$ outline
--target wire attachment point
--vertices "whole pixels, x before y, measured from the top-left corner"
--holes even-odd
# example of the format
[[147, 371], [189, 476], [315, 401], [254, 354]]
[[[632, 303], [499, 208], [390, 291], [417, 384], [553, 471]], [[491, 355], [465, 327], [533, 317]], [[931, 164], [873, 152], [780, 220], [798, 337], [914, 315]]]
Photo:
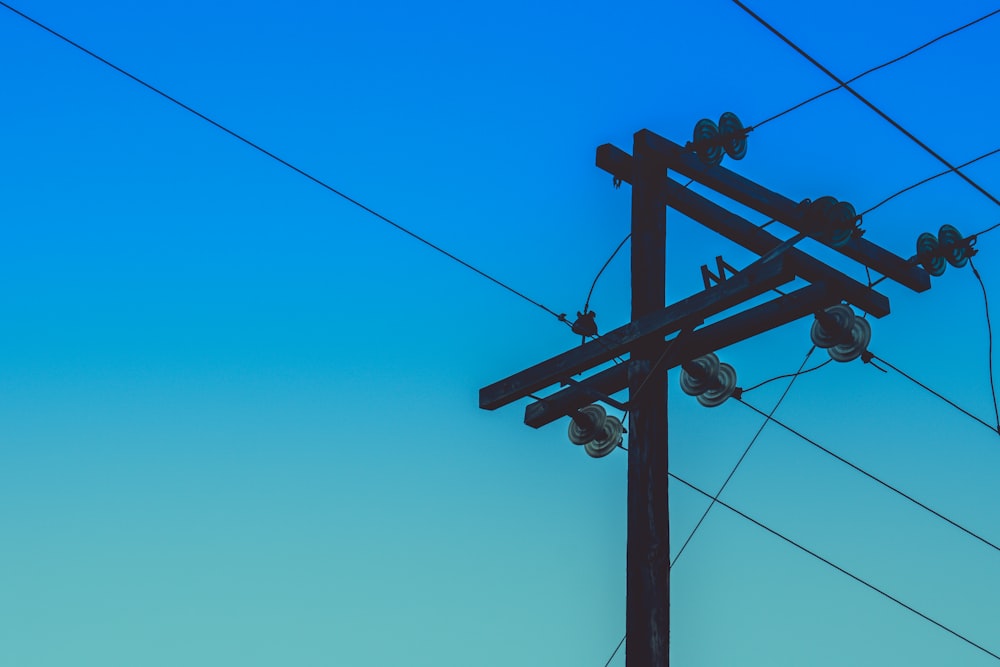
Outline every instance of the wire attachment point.
[[591, 404], [570, 415], [572, 420], [568, 430], [568, 437], [573, 444], [583, 445], [587, 454], [594, 458], [600, 458], [608, 455], [622, 444], [624, 429], [620, 420], [616, 417], [607, 415], [603, 407], [596, 404]]
[[834, 361], [849, 362], [862, 356], [871, 340], [871, 327], [867, 319], [856, 317], [850, 306], [838, 304], [816, 314], [810, 333], [811, 341], [818, 347], [827, 349], [829, 355]]
[[583, 337], [584, 342], [588, 336], [598, 336], [598, 329], [595, 321], [596, 315], [596, 311], [585, 311], [583, 312], [577, 311], [577, 319], [571, 324], [571, 330], [575, 333]]
[[751, 130], [746, 129], [737, 116], [731, 112], [724, 112], [717, 123], [707, 118], [700, 119], [695, 126], [692, 141], [687, 143], [685, 149], [694, 151], [701, 162], [707, 166], [715, 166], [721, 163], [724, 154], [735, 160], [740, 160], [745, 157], [747, 150], [747, 135]]
[[720, 405], [737, 391], [736, 382], [737, 378], [735, 370], [732, 366], [726, 363], [720, 363], [718, 357], [713, 353], [709, 353], [682, 365], [682, 372], [680, 378], [680, 385], [683, 392], [689, 395], [695, 396], [700, 404], [706, 407], [715, 407]]

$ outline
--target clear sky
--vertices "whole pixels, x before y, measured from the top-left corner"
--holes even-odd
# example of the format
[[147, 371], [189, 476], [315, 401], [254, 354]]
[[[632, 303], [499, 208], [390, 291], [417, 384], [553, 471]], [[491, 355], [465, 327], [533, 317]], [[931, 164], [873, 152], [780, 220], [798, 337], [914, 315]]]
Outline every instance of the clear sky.
[[[412, 239], [0, 7], [2, 80], [0, 185], [0, 444], [0, 664], [15, 666], [603, 666], [624, 633], [626, 453], [592, 461], [566, 440], [566, 420], [536, 431], [522, 424], [524, 401], [492, 413], [478, 409], [478, 389], [580, 342], [553, 317]], [[397, 3], [17, 0], [17, 8], [560, 313], [581, 309], [593, 276], [629, 229], [629, 191], [594, 166], [595, 148], [609, 141], [630, 152], [632, 134], [643, 127], [683, 143], [698, 119], [732, 111], [752, 125], [830, 87], [831, 81], [728, 1], [618, 5], [610, 2]], [[673, 571], [671, 655], [677, 666], [990, 665], [996, 660], [718, 506], [712, 511]], [[722, 499], [988, 649], [1000, 653], [1000, 553], [922, 511], [772, 424], [765, 429]], [[1000, 437], [903, 378], [858, 362], [831, 365], [797, 380], [776, 417], [995, 543], [1000, 541]], [[943, 167], [857, 100], [840, 91], [753, 132], [746, 159], [727, 166], [795, 200], [831, 194], [863, 209]], [[998, 15], [856, 83], [860, 91], [954, 163], [996, 149]], [[873, 323], [872, 351], [992, 422], [983, 297], [970, 269], [949, 269], [922, 295], [882, 282], [894, 312]], [[996, 8], [987, 2], [919, 3], [879, 0], [814, 3], [778, 0], [751, 5], [836, 73], [850, 77]], [[671, 470], [715, 492], [762, 421], [734, 400], [709, 412], [679, 390], [670, 372]], [[996, 205], [953, 175], [903, 195], [865, 218], [866, 238], [908, 258], [920, 233], [951, 222], [967, 235], [1000, 221]], [[740, 267], [754, 257], [677, 213], [668, 213], [667, 298], [680, 299], [701, 289], [700, 266], [720, 255]], [[810, 346], [806, 320], [720, 351], [745, 386], [797, 369]], [[628, 245], [599, 281], [591, 303], [602, 332], [629, 321]], [[673, 483], [671, 532], [675, 551], [706, 506], [704, 498]], [[990, 296], [1000, 305], [1000, 230], [980, 238], [976, 259]], [[982, 186], [1000, 194], [999, 156], [967, 169]], [[802, 247], [861, 280], [864, 269], [807, 240]], [[777, 381], [745, 397], [769, 411], [784, 387]]]

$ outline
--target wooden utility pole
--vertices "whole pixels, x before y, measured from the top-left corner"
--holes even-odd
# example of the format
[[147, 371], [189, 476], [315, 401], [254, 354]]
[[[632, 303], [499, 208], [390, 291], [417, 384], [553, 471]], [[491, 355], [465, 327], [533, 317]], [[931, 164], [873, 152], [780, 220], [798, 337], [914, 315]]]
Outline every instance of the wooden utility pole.
[[[629, 400], [629, 431], [627, 501], [626, 640], [626, 664], [665, 667], [669, 664], [669, 541], [667, 415], [667, 373], [650, 374], [662, 354], [662, 342], [652, 339], [638, 344], [632, 349], [628, 372]], [[666, 206], [658, 195], [655, 178], [658, 161], [638, 144], [633, 154], [636, 168], [632, 188], [631, 316], [634, 321], [665, 309]], [[658, 171], [666, 171], [661, 162]]]
[[[918, 292], [930, 288], [929, 274], [922, 268], [861, 238], [860, 231], [835, 244], [810, 215], [808, 203], [792, 201], [718, 165], [704, 165], [688, 146], [681, 146], [644, 129], [634, 135], [632, 156], [609, 144], [597, 148], [597, 166], [632, 186], [632, 321], [581, 345], [481, 389], [480, 407], [491, 411], [559, 383], [565, 387], [525, 407], [525, 424], [537, 428], [567, 416], [586, 423], [579, 411], [594, 400], [629, 409], [627, 516], [626, 664], [630, 667], [667, 667], [669, 662], [670, 568], [668, 496], [667, 370], [681, 365], [689, 369], [691, 360], [811, 314], [826, 318], [824, 308], [846, 301], [878, 319], [890, 313], [887, 297], [792, 246], [797, 240], [810, 235], [850, 258]], [[718, 283], [670, 306], [665, 305], [666, 210], [669, 206], [761, 256], [759, 260], [726, 278], [720, 257]], [[667, 170], [675, 171], [800, 233], [788, 242], [670, 179]], [[811, 284], [705, 326], [703, 321], [799, 277]], [[627, 353], [630, 359], [578, 381], [572, 377]], [[627, 388], [630, 394], [626, 407], [609, 396]]]

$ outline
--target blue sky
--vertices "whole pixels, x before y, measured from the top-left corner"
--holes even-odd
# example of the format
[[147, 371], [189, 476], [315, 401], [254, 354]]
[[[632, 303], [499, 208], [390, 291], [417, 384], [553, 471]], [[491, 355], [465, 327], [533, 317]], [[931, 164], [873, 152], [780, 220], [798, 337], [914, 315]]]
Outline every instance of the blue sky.
[[[625, 453], [593, 461], [568, 443], [563, 422], [534, 431], [522, 424], [523, 402], [491, 413], [478, 410], [478, 389], [579, 343], [555, 319], [228, 136], [2, 8], [3, 82], [0, 224], [0, 421], [3, 425], [0, 495], [0, 663], [28, 667], [79, 665], [603, 665], [624, 633]], [[594, 166], [595, 147], [609, 141], [630, 152], [632, 134], [643, 127], [683, 143], [698, 119], [732, 111], [751, 125], [831, 86], [829, 80], [730, 3], [393, 3], [67, 2], [22, 0], [15, 7], [559, 312], [580, 310], [594, 275], [629, 229], [629, 191]], [[673, 570], [671, 654], [676, 665], [988, 665], [988, 656], [717, 506]], [[889, 493], [774, 425], [768, 425], [722, 499], [991, 650], [1000, 653], [1000, 554]], [[776, 417], [994, 542], [1000, 540], [1000, 437], [899, 376], [855, 362], [799, 377]], [[864, 208], [943, 167], [843, 91], [789, 114], [751, 134], [747, 159], [727, 166], [793, 199], [830, 194]], [[857, 88], [946, 158], [959, 163], [995, 148], [995, 50], [1000, 18], [993, 18], [857, 83]], [[950, 269], [923, 295], [883, 282], [893, 313], [873, 323], [872, 351], [991, 421], [983, 297], [970, 271]], [[751, 5], [836, 73], [850, 77], [994, 9], [987, 3], [840, 2], [834, 7], [781, 0]], [[734, 401], [708, 412], [679, 390], [670, 372], [671, 470], [714, 492], [760, 425], [761, 417]], [[908, 258], [918, 234], [951, 223], [967, 234], [999, 222], [994, 204], [953, 175], [906, 194], [865, 218], [866, 238]], [[668, 213], [668, 300], [701, 290], [700, 266], [720, 255], [740, 267], [754, 257], [676, 213]], [[746, 386], [797, 369], [810, 345], [804, 320], [719, 352]], [[591, 302], [603, 331], [629, 320], [628, 245], [600, 279]], [[674, 550], [704, 510], [706, 500], [675, 483], [670, 489]], [[990, 296], [1000, 303], [1000, 231], [981, 237], [977, 261]], [[807, 240], [802, 247], [861, 280], [863, 269]], [[967, 169], [986, 188], [1000, 193], [995, 157]], [[769, 411], [784, 388], [779, 381], [746, 395], [750, 403]]]

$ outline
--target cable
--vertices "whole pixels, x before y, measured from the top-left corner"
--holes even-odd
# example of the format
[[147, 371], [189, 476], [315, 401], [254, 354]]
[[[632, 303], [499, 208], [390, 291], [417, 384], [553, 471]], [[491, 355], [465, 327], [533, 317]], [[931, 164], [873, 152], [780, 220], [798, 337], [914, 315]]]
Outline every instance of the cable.
[[891, 491], [993, 549], [1000, 553], [1000, 547], [985, 538], [961, 525], [905, 493], [899, 489], [828, 449], [796, 430], [741, 399], [736, 399], [741, 403], [799, 438]]
[[966, 175], [897, 122], [821, 64], [796, 44], [757, 14], [740, 0], [730, 0], [737, 6], [793, 49], [817, 68], [837, 83], [841, 87], [867, 106], [930, 155], [936, 159], [997, 205], [1000, 206], [1000, 200]]
[[[724, 502], [719, 499], [719, 504], [789, 544], [808, 554], [906, 609], [938, 627], [994, 658], [1000, 661], [1000, 655], [995, 653], [976, 643], [967, 637], [937, 621], [872, 584], [802, 545]], [[710, 498], [711, 495], [694, 485], [673, 473], [668, 473], [670, 477], [674, 479], [700, 494]]]
[[[850, 84], [874, 72], [907, 58], [941, 40], [962, 31], [999, 13], [999, 8], [957, 28], [942, 34], [906, 53], [867, 70], [849, 79], [845, 83]], [[747, 130], [756, 129], [771, 121], [781, 117], [829, 94], [840, 90], [843, 86], [839, 85], [835, 87], [818, 94], [756, 124]]]
[[[981, 236], [1000, 228], [1000, 223], [996, 223], [991, 226], [983, 230], [969, 235], [966, 239], [970, 244], [970, 245]], [[868, 282], [868, 287], [873, 288], [890, 277], [886, 275], [884, 275], [873, 281], [871, 280], [870, 273], [866, 265], [866, 273], [869, 273]], [[893, 197], [904, 192], [935, 178], [950, 172], [946, 171], [928, 179], [926, 179], [897, 193]], [[909, 263], [917, 263], [917, 260], [921, 257], [918, 255], [914, 255], [906, 260]], [[861, 214], [859, 217], [888, 201], [887, 199]], [[990, 153], [996, 152], [1000, 152], [1000, 148]]]
[[972, 413], [915, 378], [897, 367], [884, 358], [874, 354], [870, 353], [872, 359], [876, 359], [886, 366], [945, 402], [972, 419], [986, 427], [995, 433], [1000, 434], [1000, 430]]
[[[657, 373], [668, 353], [672, 350], [676, 343], [693, 330], [693, 327], [688, 327], [683, 329], [665, 346], [664, 350], [643, 379], [634, 393], [630, 393], [629, 399], [629, 403], [635, 402], [649, 380]], [[630, 411], [626, 410], [620, 420], [624, 423]]]
[[140, 78], [10, 5], [0, 0], [1, 6], [130, 79], [254, 149], [375, 217], [515, 295], [543, 310], [561, 321], [565, 322], [565, 314], [560, 314], [423, 237], [364, 204], [250, 140]]
[[756, 432], [721, 486], [687, 537], [670, 564], [672, 569], [686, 548], [731, 480], [757, 440], [789, 392], [796, 379], [802, 372], [804, 367], [817, 347], [813, 345], [806, 354], [797, 372], [791, 375], [791, 379], [771, 411]]
[[590, 300], [597, 283], [602, 274], [620, 250], [631, 237], [631, 231], [618, 245], [598, 272], [593, 281], [586, 299], [583, 311], [584, 313], [588, 312]]
[[970, 236], [970, 238], [980, 236], [993, 231], [998, 228], [1000, 228], [1000, 223], [996, 223], [988, 228]]
[[984, 300], [985, 314], [988, 337], [988, 368], [991, 393], [996, 421], [998, 434], [1000, 434], [1000, 410], [998, 410], [996, 388], [995, 388], [993, 364], [993, 342], [992, 329], [987, 292], [982, 278], [970, 256], [969, 263], [973, 273], [980, 285], [982, 290]]
[[[629, 232], [612, 253], [598, 272], [593, 281], [588, 293], [583, 310], [585, 314], [589, 309], [589, 304], [594, 290], [599, 279], [605, 270], [621, 249], [631, 237], [631, 232]], [[692, 177], [683, 187], [688, 188], [694, 181]]]
[[749, 392], [755, 390], [772, 382], [786, 378], [794, 378], [820, 369], [831, 363], [833, 359], [827, 359], [827, 360], [811, 368], [803, 370], [800, 370], [792, 374], [785, 374], [774, 377], [747, 388], [741, 390], [744, 395]]
[[624, 635], [618, 645], [607, 661], [604, 667], [608, 667], [613, 659], [617, 654], [624, 642], [627, 636], [628, 635]]
[[908, 186], [884, 199], [878, 203], [864, 211], [858, 214], [860, 218], [871, 212], [899, 196], [909, 191], [925, 184], [940, 177], [951, 173], [957, 169], [963, 168], [988, 157], [1000, 153], [1000, 148], [997, 148], [961, 164], [954, 168], [945, 170]]

